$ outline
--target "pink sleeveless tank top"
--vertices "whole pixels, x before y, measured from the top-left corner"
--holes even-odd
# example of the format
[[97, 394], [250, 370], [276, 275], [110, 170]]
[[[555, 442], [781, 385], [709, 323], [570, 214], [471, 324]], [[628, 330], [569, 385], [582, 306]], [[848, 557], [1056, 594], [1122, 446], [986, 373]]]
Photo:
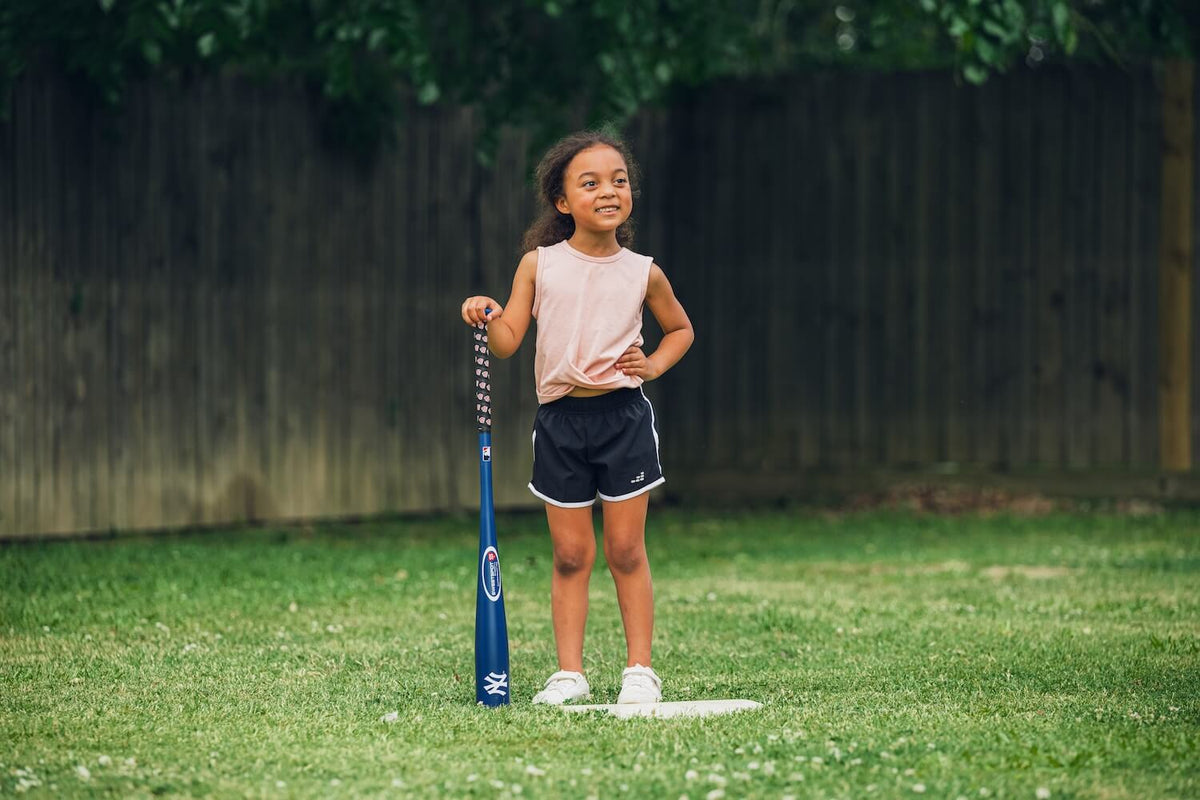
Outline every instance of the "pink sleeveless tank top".
[[642, 346], [642, 315], [652, 258], [623, 248], [614, 255], [602, 257], [588, 256], [574, 249], [564, 240], [550, 247], [539, 247], [534, 299], [532, 313], [537, 322], [535, 368], [538, 402], [544, 404], [565, 396], [576, 386], [597, 389], [637, 388], [643, 382], [640, 377], [625, 375], [615, 369], [616, 361], [629, 346]]

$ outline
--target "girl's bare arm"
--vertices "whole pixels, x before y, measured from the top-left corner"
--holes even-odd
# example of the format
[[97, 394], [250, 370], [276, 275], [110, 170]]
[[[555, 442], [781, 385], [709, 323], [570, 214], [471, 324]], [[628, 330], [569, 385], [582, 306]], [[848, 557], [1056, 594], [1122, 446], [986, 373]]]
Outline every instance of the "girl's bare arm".
[[616, 366], [619, 371], [641, 377], [645, 380], [652, 380], [660, 376], [677, 363], [690, 347], [694, 340], [694, 332], [688, 315], [676, 297], [670, 284], [660, 267], [656, 264], [652, 264], [647, 288], [646, 303], [664, 333], [658, 348], [647, 357], [640, 348], [631, 347], [619, 359]]
[[[519, 347], [531, 321], [537, 266], [537, 251], [532, 251], [525, 254], [519, 264], [514, 277], [512, 289], [507, 306], [502, 306], [493, 298], [486, 296], [473, 296], [464, 301], [462, 308], [462, 318], [467, 324], [474, 325], [483, 321], [487, 322], [489, 350], [499, 358], [507, 358], [514, 354]], [[491, 313], [485, 313], [487, 309], [491, 309]]]

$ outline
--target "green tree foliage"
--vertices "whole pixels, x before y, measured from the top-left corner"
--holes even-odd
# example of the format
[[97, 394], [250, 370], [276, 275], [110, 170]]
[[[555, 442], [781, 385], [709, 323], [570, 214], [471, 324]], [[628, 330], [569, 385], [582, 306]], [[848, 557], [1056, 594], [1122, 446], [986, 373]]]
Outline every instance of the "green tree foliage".
[[1190, 0], [846, 0], [841, 4], [815, 0], [468, 0], [437, 3], [426, 0], [4, 0], [0, 5], [0, 91], [33, 65], [46, 65], [80, 77], [103, 100], [116, 105], [130, 79], [151, 74], [181, 78], [221, 68], [261, 75], [296, 77], [318, 90], [326, 102], [326, 119], [341, 140], [364, 147], [388, 130], [408, 95], [425, 104], [446, 101], [475, 105], [482, 110], [486, 137], [508, 122], [554, 131], [573, 119], [621, 121], [675, 87], [700, 84], [726, 76], [763, 76], [822, 65], [899, 69], [954, 66], [971, 83], [1024, 62], [1032, 66], [1064, 58], [1133, 58], [1188, 53], [1196, 49]]

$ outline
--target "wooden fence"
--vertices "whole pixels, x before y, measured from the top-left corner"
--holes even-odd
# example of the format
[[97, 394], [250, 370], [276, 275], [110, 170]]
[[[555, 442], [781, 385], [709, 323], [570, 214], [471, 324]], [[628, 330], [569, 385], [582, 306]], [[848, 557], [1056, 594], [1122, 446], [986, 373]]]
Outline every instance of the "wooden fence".
[[[522, 230], [532, 214], [525, 139], [506, 134], [493, 169], [482, 169], [471, 155], [478, 122], [466, 109], [412, 109], [391, 148], [366, 167], [321, 145], [305, 93], [226, 76], [188, 88], [136, 86], [119, 116], [93, 111], [58, 80], [31, 77], [16, 88], [9, 123], [0, 123], [0, 536], [463, 508], [475, 501], [467, 329], [455, 319], [462, 297], [480, 290], [506, 297]], [[1157, 458], [1157, 247], [1161, 152], [1159, 94], [1150, 71], [1043, 70], [964, 89], [943, 73], [881, 76], [824, 73], [767, 84], [719, 86], [639, 117], [629, 132], [644, 169], [638, 249], [656, 256], [697, 324], [697, 345], [675, 371], [647, 390], [658, 406], [668, 478], [731, 470], [749, 476], [807, 469], [955, 463], [1053, 468], [1154, 466]], [[531, 347], [495, 369], [497, 503], [528, 504], [529, 430], [534, 409]]]

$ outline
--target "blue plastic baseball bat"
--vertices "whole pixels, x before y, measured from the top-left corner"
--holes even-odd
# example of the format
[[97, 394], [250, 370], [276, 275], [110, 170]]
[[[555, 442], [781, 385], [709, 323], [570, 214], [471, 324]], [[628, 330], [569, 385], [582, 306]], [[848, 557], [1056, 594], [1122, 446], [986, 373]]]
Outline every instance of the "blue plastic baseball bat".
[[480, 325], [474, 331], [473, 357], [476, 403], [476, 420], [479, 437], [480, 491], [480, 527], [475, 636], [476, 698], [479, 703], [490, 707], [510, 703], [508, 640], [493, 502], [491, 462], [491, 409], [490, 364], [486, 326]]

